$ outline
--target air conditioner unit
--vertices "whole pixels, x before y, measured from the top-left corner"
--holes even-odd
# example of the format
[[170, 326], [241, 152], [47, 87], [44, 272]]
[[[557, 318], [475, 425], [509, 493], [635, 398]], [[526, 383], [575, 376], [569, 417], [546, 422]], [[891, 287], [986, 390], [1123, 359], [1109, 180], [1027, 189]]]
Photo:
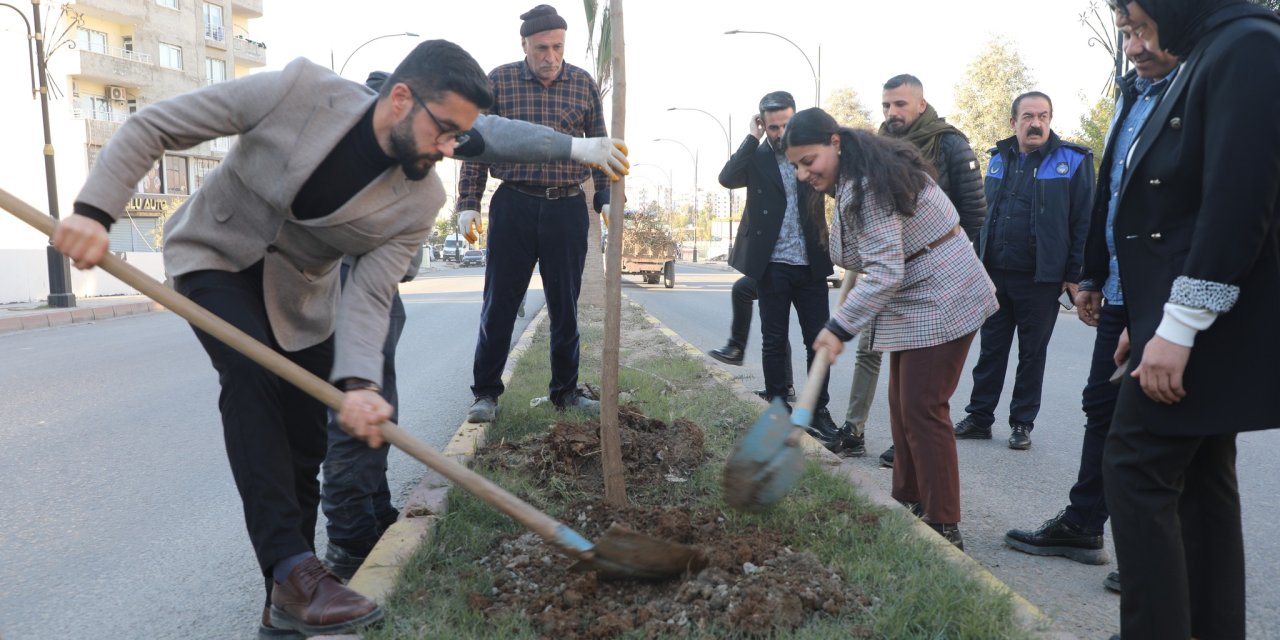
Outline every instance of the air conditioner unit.
[[126, 101], [127, 97], [126, 91], [124, 87], [116, 86], [107, 86], [109, 99], [115, 101], [122, 102]]

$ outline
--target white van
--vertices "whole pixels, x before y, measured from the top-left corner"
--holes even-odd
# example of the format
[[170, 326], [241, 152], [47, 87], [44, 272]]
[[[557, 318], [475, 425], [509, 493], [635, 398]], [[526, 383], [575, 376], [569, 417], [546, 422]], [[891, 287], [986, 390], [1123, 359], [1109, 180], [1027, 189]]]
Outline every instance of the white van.
[[455, 233], [445, 237], [441, 252], [443, 261], [447, 262], [451, 261], [458, 262], [466, 252], [471, 247], [463, 235]]

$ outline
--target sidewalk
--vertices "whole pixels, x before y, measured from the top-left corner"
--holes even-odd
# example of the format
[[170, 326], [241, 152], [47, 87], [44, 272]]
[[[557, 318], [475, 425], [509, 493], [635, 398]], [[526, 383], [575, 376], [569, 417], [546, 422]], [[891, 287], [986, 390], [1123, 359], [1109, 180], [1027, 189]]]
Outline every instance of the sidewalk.
[[78, 323], [91, 322], [164, 310], [163, 306], [141, 295], [127, 296], [112, 296], [77, 298], [75, 308], [50, 308], [44, 300], [0, 305], [0, 334], [23, 330], [56, 327]]

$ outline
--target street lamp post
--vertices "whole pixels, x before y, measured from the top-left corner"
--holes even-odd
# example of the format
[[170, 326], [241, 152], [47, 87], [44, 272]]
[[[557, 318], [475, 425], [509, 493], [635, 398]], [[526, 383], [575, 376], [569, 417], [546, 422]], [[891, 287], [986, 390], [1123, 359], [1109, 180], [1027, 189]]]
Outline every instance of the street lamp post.
[[[40, 99], [44, 144], [43, 151], [49, 213], [55, 220], [60, 219], [57, 191], [54, 148], [51, 139], [51, 130], [48, 106], [48, 88], [45, 52], [39, 9], [40, 0], [32, 0], [33, 12], [33, 22], [27, 22], [26, 16], [15, 6], [5, 3], [0, 4], [17, 12], [26, 23], [28, 38], [33, 44], [28, 45], [29, 59], [35, 68], [35, 75], [39, 80], [38, 94]], [[50, 291], [47, 302], [49, 307], [75, 307], [75, 297], [69, 288], [70, 276], [69, 260], [50, 245], [46, 248]], [[34, 58], [30, 52], [34, 45]], [[37, 92], [33, 85], [33, 93]]]
[[[397, 33], [387, 34], [375, 37], [363, 43], [357, 47], [348, 55], [343, 64], [338, 71], [338, 75], [342, 75], [347, 64], [354, 55], [363, 47], [373, 42], [384, 38], [395, 37], [419, 37], [418, 34], [410, 32]], [[334, 54], [331, 48], [331, 70], [333, 69], [334, 63]]]
[[[697, 108], [679, 107], [669, 107], [667, 111], [693, 111], [701, 113], [712, 119], [721, 129], [725, 139], [726, 145], [726, 163], [732, 155], [732, 145], [730, 136], [727, 129], [723, 123], [711, 113], [702, 109]], [[733, 228], [733, 217], [735, 213], [734, 198], [733, 189], [727, 189], [728, 197], [728, 213], [729, 217], [728, 240], [728, 245], [727, 254], [732, 255], [734, 237]], [[732, 127], [731, 113], [729, 119], [729, 128]]]
[[693, 205], [692, 218], [695, 224], [694, 233], [693, 262], [697, 262], [697, 238], [696, 223], [698, 219], [698, 210], [697, 206], [698, 196], [698, 155], [696, 151], [691, 150], [683, 143], [677, 140], [664, 138], [655, 138], [654, 142], [669, 142], [677, 144], [685, 150], [689, 155], [693, 163], [694, 173]]
[[821, 107], [820, 77], [821, 63], [821, 47], [819, 43], [817, 55], [818, 59], [817, 69], [802, 48], [798, 46], [795, 42], [779, 34], [767, 31], [756, 31], [735, 29], [725, 32], [726, 35], [743, 34], [760, 34], [773, 36], [782, 39], [792, 45], [796, 50], [800, 52], [808, 64], [814, 79], [815, 89], [815, 106]]

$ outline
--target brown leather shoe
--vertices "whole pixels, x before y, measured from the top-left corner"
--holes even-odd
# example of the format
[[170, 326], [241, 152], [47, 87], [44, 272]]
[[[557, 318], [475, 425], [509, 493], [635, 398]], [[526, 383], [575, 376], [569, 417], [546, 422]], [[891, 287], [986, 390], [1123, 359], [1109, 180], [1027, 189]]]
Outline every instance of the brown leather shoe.
[[264, 607], [257, 638], [260, 640], [306, 640], [306, 636], [299, 632], [289, 629], [282, 629], [274, 627], [270, 622], [269, 607]]
[[270, 623], [275, 628], [299, 631], [309, 636], [345, 633], [381, 620], [384, 614], [376, 603], [345, 587], [314, 555], [299, 564], [289, 575], [285, 583], [274, 585], [271, 596]]

